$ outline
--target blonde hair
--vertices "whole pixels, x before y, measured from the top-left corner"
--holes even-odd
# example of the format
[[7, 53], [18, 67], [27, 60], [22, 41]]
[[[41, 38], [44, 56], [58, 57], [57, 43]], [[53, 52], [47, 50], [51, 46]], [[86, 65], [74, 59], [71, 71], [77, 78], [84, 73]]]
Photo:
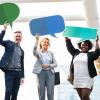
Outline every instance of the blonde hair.
[[45, 40], [48, 40], [49, 44], [50, 47], [50, 39], [46, 37], [44, 38], [40, 41], [39, 47], [40, 45], [40, 50], [42, 47], [41, 43]]

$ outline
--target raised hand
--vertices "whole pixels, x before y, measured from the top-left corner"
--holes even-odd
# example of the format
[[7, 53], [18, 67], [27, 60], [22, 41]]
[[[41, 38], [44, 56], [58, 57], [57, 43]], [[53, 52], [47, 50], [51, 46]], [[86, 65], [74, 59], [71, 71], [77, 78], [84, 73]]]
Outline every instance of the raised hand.
[[39, 41], [39, 36], [40, 38], [39, 33], [36, 33], [35, 37], [37, 45]]
[[99, 40], [99, 36], [97, 34], [96, 41], [97, 43]]
[[100, 48], [99, 45], [99, 36], [97, 34], [96, 43], [95, 49], [99, 49]]
[[39, 40], [39, 36], [35, 36], [36, 40], [37, 43]]
[[65, 41], [71, 40], [67, 37], [65, 37]]
[[4, 30], [6, 30], [8, 25], [8, 23], [5, 23], [4, 26]]

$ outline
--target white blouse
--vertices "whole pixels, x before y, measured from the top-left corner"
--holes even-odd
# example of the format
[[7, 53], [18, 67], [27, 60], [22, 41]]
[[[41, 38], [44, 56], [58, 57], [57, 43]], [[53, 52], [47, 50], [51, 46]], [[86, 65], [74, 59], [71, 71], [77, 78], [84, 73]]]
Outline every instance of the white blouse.
[[[41, 58], [43, 64], [48, 64], [49, 66], [51, 59], [49, 55], [47, 50], [46, 52], [41, 52], [41, 56], [42, 60]], [[49, 68], [43, 68], [41, 69], [47, 70], [51, 69]]]
[[90, 90], [93, 85], [93, 80], [89, 75], [88, 66], [88, 62], [87, 53], [81, 53], [75, 57], [73, 61], [74, 67], [74, 88], [90, 88]]
[[47, 51], [45, 52], [41, 52], [42, 60], [43, 65], [44, 64], [48, 64], [49, 66], [50, 62], [50, 57]]

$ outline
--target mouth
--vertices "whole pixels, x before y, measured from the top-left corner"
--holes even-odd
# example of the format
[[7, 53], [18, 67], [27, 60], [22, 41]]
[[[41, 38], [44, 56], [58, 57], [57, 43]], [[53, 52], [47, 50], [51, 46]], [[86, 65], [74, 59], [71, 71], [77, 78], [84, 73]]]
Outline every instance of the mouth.
[[22, 41], [20, 39], [16, 39], [17, 42]]
[[82, 51], [88, 51], [88, 49], [84, 47], [82, 47]]

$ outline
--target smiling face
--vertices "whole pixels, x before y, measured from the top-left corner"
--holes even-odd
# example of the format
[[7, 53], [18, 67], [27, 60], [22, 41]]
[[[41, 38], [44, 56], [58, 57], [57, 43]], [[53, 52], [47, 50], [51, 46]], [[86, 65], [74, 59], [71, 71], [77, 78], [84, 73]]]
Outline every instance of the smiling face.
[[84, 53], [89, 51], [89, 47], [87, 43], [86, 42], [82, 42], [81, 45], [81, 49], [83, 53], [84, 51]]
[[92, 49], [93, 45], [91, 41], [90, 40], [86, 40], [82, 42], [79, 42], [78, 44], [79, 50], [80, 48], [83, 53], [87, 53], [88, 51]]
[[15, 42], [19, 44], [21, 42], [22, 38], [22, 33], [20, 31], [16, 31], [14, 35]]
[[44, 50], [42, 51], [47, 51], [49, 46], [50, 46], [50, 43], [48, 42], [50, 42], [48, 38], [45, 38], [41, 40], [40, 45], [40, 49]]

